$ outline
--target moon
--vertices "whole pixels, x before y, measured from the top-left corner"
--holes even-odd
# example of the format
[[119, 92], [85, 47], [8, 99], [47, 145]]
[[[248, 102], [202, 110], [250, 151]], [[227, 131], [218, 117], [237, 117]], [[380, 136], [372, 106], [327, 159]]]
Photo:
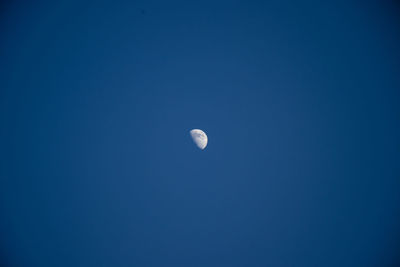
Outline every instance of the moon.
[[207, 145], [208, 141], [208, 138], [204, 131], [203, 131], [199, 129], [192, 129], [190, 132], [190, 134], [194, 143], [202, 150], [204, 150]]

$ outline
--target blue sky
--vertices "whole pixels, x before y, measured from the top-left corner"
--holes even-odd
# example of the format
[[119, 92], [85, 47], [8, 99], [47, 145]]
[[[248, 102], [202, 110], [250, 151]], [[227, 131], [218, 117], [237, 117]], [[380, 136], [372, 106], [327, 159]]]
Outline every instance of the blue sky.
[[[132, 1], [120, 2], [68, 1], [27, 3], [3, 4], [0, 20], [0, 194], [0, 255], [5, 266], [354, 266], [395, 266], [398, 262], [400, 212], [399, 71], [400, 51], [398, 5], [376, 1], [336, 1], [332, 3], [285, 1]], [[207, 148], [202, 152], [192, 142], [188, 131], [194, 128], [204, 129], [210, 139]]]

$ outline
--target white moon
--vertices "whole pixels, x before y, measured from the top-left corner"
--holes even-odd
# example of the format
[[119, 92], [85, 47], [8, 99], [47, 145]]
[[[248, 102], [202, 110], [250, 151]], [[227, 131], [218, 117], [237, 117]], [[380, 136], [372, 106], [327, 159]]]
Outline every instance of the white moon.
[[190, 136], [191, 134], [192, 139], [197, 146], [201, 149], [203, 150], [207, 145], [208, 141], [208, 138], [204, 131], [203, 131], [199, 129], [194, 129], [190, 131]]

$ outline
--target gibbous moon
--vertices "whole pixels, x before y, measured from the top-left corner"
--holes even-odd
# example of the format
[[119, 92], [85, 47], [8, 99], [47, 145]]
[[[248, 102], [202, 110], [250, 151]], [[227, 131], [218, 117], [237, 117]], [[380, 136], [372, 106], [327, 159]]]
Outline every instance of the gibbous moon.
[[197, 146], [201, 149], [203, 150], [206, 147], [208, 142], [208, 138], [206, 134], [202, 130], [198, 129], [194, 129], [190, 131], [190, 136], [191, 134], [192, 139]]

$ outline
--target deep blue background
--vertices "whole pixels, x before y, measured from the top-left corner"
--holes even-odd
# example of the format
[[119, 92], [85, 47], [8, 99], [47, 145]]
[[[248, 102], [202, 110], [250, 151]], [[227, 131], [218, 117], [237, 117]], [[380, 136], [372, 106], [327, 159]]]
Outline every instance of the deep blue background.
[[[364, 266], [397, 266], [400, 241], [400, 90], [400, 35], [399, 6], [385, 1], [261, 1], [147, 1], [107, 2], [89, 1], [37, 1], [3, 5], [0, 15], [0, 251], [2, 264], [10, 266]], [[193, 128], [203, 129], [209, 136], [209, 146], [202, 152], [191, 141], [188, 131]]]

